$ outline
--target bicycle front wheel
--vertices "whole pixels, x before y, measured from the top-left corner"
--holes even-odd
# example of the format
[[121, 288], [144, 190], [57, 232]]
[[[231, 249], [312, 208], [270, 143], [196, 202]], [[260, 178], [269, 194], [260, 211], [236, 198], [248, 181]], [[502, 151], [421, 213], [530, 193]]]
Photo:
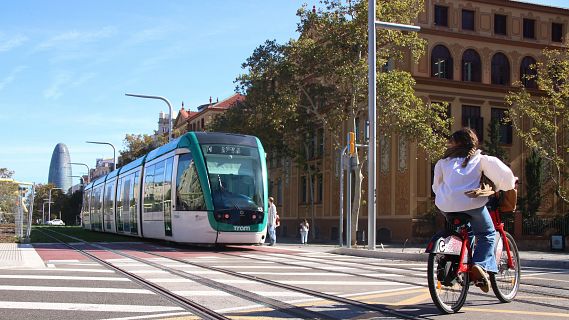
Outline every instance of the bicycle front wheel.
[[441, 312], [448, 314], [458, 312], [465, 303], [469, 287], [469, 277], [468, 273], [458, 273], [459, 256], [436, 254], [430, 254], [428, 261], [428, 285], [430, 294], [434, 303]]
[[[496, 274], [490, 273], [489, 276], [490, 281], [493, 291], [498, 299], [502, 302], [511, 302], [517, 294], [519, 287], [521, 274], [521, 270], [519, 254], [517, 246], [512, 236], [506, 232], [506, 238], [501, 238], [496, 251], [500, 256], [496, 256], [498, 271]], [[508, 242], [513, 263], [513, 268], [508, 267], [508, 256], [506, 248], [506, 241]]]

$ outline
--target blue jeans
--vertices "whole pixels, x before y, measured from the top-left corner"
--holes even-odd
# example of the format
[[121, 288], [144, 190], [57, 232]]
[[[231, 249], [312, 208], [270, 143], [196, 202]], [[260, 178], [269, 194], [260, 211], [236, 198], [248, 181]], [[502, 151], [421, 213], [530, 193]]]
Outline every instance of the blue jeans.
[[276, 231], [275, 226], [268, 226], [269, 243], [271, 244], [275, 244], [276, 242]]
[[471, 217], [470, 222], [471, 229], [469, 233], [471, 235], [470, 239], [472, 242], [472, 234], [476, 239], [476, 245], [473, 254], [473, 263], [481, 267], [488, 272], [492, 272], [496, 273], [498, 271], [497, 267], [495, 254], [496, 236], [496, 232], [488, 210], [485, 206], [480, 208], [464, 211], [465, 214], [467, 214]]

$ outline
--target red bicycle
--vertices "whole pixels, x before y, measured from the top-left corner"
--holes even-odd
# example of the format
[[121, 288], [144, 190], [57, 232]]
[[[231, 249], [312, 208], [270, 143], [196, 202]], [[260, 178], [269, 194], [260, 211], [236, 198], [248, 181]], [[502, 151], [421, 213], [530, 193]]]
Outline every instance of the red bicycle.
[[[472, 253], [474, 248], [469, 239], [467, 226], [470, 216], [460, 213], [447, 215], [447, 220], [454, 230], [446, 230], [435, 235], [428, 244], [426, 251], [429, 255], [428, 262], [428, 285], [430, 294], [437, 308], [443, 313], [457, 313], [465, 303], [469, 287], [471, 283]], [[512, 301], [515, 297], [519, 288], [521, 272], [518, 249], [513, 237], [504, 230], [497, 204], [498, 199], [491, 199], [487, 205], [496, 230], [497, 239], [495, 249], [498, 270], [497, 274], [489, 273], [489, 280], [494, 293], [499, 300], [504, 303]]]

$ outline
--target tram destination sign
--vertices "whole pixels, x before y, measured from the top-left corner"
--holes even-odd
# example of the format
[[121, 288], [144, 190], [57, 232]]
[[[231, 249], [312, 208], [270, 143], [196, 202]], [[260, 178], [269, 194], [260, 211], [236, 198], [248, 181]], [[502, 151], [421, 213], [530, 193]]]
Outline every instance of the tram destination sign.
[[238, 155], [249, 156], [250, 154], [250, 149], [246, 147], [239, 146], [233, 145], [210, 145], [206, 147], [206, 153], [209, 154], [215, 154], [234, 155]]

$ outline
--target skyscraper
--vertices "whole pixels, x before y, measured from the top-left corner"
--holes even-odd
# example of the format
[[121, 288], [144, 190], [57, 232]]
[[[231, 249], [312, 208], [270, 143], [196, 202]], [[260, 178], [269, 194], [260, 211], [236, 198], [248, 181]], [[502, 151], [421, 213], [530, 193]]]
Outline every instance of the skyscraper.
[[55, 148], [53, 152], [50, 164], [48, 182], [53, 184], [57, 187], [62, 189], [66, 193], [72, 185], [72, 173], [70, 164], [70, 157], [68, 149], [66, 145], [62, 143], [58, 143]]

